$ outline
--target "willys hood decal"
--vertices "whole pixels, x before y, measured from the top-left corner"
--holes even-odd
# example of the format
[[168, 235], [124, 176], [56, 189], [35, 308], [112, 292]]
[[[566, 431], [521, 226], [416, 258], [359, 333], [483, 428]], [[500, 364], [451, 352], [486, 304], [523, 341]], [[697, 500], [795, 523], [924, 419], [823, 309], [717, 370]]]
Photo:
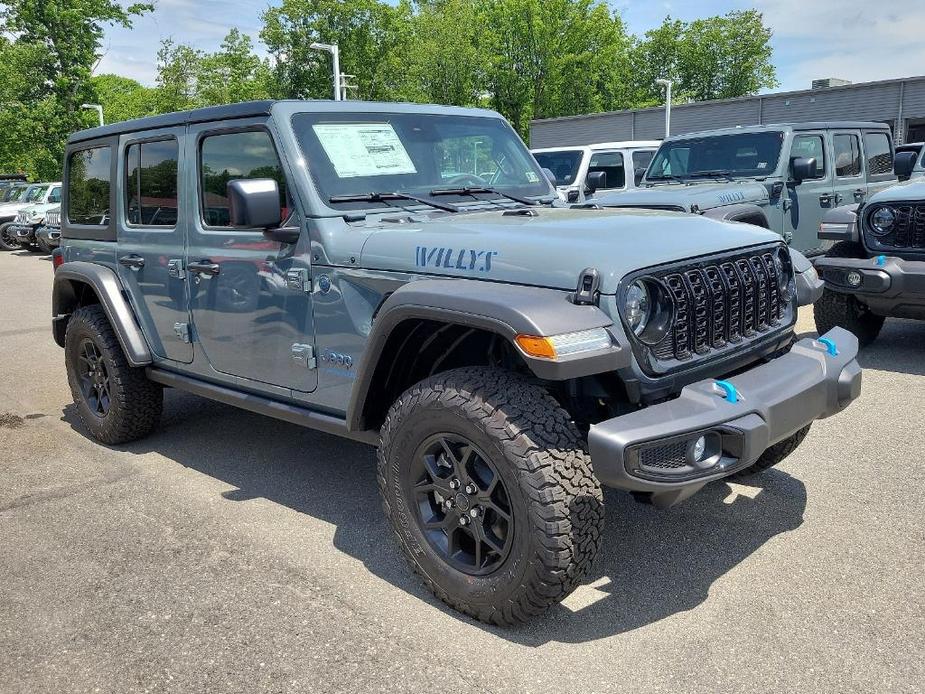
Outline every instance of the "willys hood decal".
[[452, 276], [574, 290], [580, 271], [593, 266], [601, 273], [601, 292], [614, 293], [621, 279], [630, 272], [662, 264], [779, 240], [779, 235], [756, 227], [732, 223], [725, 223], [693, 215], [642, 210], [577, 210], [546, 208], [537, 210], [537, 216], [504, 215], [498, 210], [429, 219], [423, 222], [382, 227], [370, 234], [363, 247], [358, 265], [367, 269], [416, 272], [444, 276]]

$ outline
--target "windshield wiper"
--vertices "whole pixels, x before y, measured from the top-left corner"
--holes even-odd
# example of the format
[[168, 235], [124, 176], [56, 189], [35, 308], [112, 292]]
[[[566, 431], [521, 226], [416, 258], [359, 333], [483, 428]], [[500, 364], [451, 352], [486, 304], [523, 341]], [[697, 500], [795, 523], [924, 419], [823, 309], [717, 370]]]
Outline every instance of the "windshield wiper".
[[676, 175], [668, 174], [666, 175], [647, 177], [645, 179], [646, 182], [653, 181], [662, 181], [669, 180], [677, 182], [686, 185], [687, 181]]
[[706, 171], [700, 171], [688, 174], [690, 178], [698, 178], [707, 177], [714, 178], [721, 177], [730, 181], [734, 180], [729, 171], [727, 170], [710, 170]]
[[475, 198], [479, 194], [495, 194], [516, 202], [527, 205], [533, 205], [540, 204], [535, 200], [526, 198], [506, 193], [495, 188], [491, 187], [475, 186], [465, 186], [467, 187], [449, 188], [440, 188], [431, 190], [430, 194], [435, 196], [442, 195], [468, 195]]
[[408, 200], [418, 202], [439, 209], [450, 212], [460, 212], [460, 207], [447, 203], [443, 203], [414, 195], [400, 192], [372, 192], [370, 193], [352, 194], [333, 196], [327, 200], [331, 203], [360, 202], [379, 202], [388, 204], [389, 201], [398, 200]]

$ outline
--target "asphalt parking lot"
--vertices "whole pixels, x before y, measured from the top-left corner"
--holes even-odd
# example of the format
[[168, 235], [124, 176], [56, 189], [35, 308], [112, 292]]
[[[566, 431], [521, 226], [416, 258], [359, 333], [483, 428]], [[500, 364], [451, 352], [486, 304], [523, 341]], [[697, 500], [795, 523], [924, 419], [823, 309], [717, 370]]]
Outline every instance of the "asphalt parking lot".
[[[863, 396], [843, 415], [817, 423], [796, 455], [748, 485], [718, 483], [669, 512], [637, 504], [626, 494], [608, 491], [604, 553], [588, 582], [544, 618], [514, 630], [487, 627], [454, 613], [430, 596], [402, 561], [388, 534], [376, 492], [373, 449], [171, 391], [156, 435], [127, 447], [109, 448], [89, 440], [71, 407], [61, 352], [50, 336], [51, 265], [47, 256], [17, 252], [0, 254], [0, 624], [0, 692], [401, 692], [663, 692], [915, 692], [925, 684], [925, 534], [922, 526], [925, 438], [925, 324], [893, 320], [861, 359], [865, 368]], [[811, 314], [805, 313], [798, 328], [812, 331]]]

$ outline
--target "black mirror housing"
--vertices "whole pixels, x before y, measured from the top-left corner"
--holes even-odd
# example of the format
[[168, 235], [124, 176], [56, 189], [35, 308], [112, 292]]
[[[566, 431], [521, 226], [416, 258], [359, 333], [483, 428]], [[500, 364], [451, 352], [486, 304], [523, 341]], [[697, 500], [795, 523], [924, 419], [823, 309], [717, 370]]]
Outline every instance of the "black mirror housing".
[[595, 171], [587, 174], [586, 181], [586, 187], [592, 196], [598, 189], [606, 187], [606, 174], [602, 171]]
[[901, 179], [906, 179], [910, 177], [916, 163], [918, 156], [918, 152], [907, 151], [895, 153], [894, 162], [894, 173]]
[[797, 184], [801, 184], [804, 180], [816, 178], [818, 174], [817, 161], [815, 157], [796, 157], [791, 160], [791, 172], [793, 180]]
[[279, 227], [282, 223], [278, 182], [272, 179], [240, 179], [227, 182], [227, 195], [229, 202], [230, 226], [238, 228], [257, 228], [266, 229]]

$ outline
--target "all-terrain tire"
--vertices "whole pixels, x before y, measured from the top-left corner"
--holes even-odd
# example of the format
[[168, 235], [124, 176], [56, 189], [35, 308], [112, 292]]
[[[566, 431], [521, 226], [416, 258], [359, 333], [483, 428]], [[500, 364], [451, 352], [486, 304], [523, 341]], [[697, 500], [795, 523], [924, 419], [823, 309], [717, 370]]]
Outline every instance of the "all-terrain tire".
[[20, 249], [20, 244], [12, 239], [8, 234], [8, 228], [13, 222], [7, 222], [9, 223], [0, 224], [0, 250], [11, 251]]
[[[88, 305], [75, 310], [68, 323], [65, 339], [65, 361], [69, 384], [78, 414], [94, 438], [106, 444], [121, 444], [141, 438], [150, 433], [160, 420], [163, 404], [162, 387], [148, 380], [143, 369], [129, 365], [107, 316], [99, 305]], [[91, 342], [98, 351], [109, 378], [109, 409], [104, 415], [97, 414], [91, 407], [90, 402], [82, 389], [78, 371], [82, 347], [86, 341]]]
[[[818, 333], [822, 335], [837, 326], [848, 330], [857, 336], [860, 346], [866, 346], [872, 343], [881, 331], [885, 318], [871, 313], [869, 309], [851, 294], [836, 292], [826, 288], [822, 296], [814, 306], [814, 318]], [[866, 258], [863, 248], [857, 243], [842, 241], [833, 245], [826, 254], [827, 257], [844, 258]]]
[[770, 468], [780, 463], [796, 450], [806, 437], [810, 430], [811, 423], [796, 432], [789, 437], [769, 447], [764, 452], [754, 464], [730, 475], [728, 479], [739, 479], [746, 478]]
[[[515, 374], [497, 369], [473, 367], [449, 371], [422, 381], [404, 392], [390, 409], [381, 430], [381, 443], [378, 455], [378, 480], [385, 512], [404, 555], [432, 592], [448, 605], [483, 622], [506, 625], [522, 622], [545, 611], [568, 596], [587, 574], [600, 548], [604, 513], [601, 487], [593, 472], [585, 442], [566, 411], [544, 390]], [[507, 490], [513, 521], [511, 548], [500, 566], [488, 575], [469, 575], [447, 563], [422, 533], [419, 510], [409, 503], [404, 479], [423, 440], [446, 431], [466, 437], [490, 458]]]
[[36, 245], [41, 253], [48, 255], [52, 254], [52, 248], [48, 244], [42, 237], [36, 236]]

